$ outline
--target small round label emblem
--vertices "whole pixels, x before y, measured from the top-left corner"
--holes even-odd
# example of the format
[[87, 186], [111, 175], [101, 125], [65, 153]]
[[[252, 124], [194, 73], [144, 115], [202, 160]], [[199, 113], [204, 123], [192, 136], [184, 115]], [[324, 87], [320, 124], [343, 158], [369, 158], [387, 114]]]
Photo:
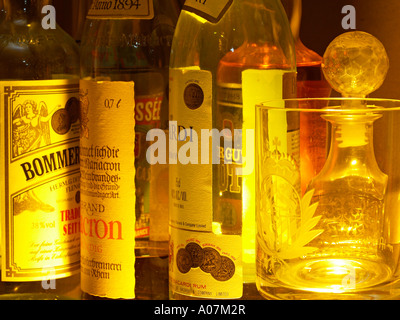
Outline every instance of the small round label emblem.
[[184, 101], [187, 107], [192, 110], [198, 109], [202, 104], [204, 100], [204, 93], [201, 87], [195, 83], [191, 83], [185, 88], [184, 93]]

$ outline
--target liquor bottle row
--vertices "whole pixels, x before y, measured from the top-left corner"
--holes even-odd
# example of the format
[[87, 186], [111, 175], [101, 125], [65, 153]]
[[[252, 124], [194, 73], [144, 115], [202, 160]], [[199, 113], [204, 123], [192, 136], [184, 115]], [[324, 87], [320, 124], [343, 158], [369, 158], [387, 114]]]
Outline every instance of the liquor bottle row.
[[[330, 89], [321, 72], [321, 57], [304, 46], [299, 37], [301, 0], [293, 0], [292, 31], [281, 0], [254, 0], [186, 1], [183, 6], [176, 0], [94, 1], [88, 10], [79, 44], [58, 26], [51, 27], [55, 15], [50, 1], [5, 0], [1, 14], [0, 36], [1, 148], [1, 271], [0, 294], [3, 298], [30, 297], [35, 299], [58, 297], [83, 298], [170, 299], [258, 299], [256, 280], [255, 171], [243, 172], [251, 164], [251, 132], [255, 126], [254, 106], [261, 101], [294, 97], [330, 96]], [[205, 129], [209, 140], [214, 128], [219, 132], [217, 148], [202, 148], [197, 140]], [[300, 155], [307, 159], [305, 171], [316, 172], [321, 167], [318, 150], [313, 154]], [[316, 119], [306, 118], [302, 126], [318, 131]], [[301, 137], [290, 136], [293, 143], [302, 142]]]

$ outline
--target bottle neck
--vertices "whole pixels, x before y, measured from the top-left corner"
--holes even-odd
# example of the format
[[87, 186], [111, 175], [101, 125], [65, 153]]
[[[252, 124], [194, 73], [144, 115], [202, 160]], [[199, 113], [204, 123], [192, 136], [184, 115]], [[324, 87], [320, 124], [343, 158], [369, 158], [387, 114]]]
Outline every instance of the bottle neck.
[[4, 0], [4, 9], [6, 13], [6, 20], [25, 19], [32, 21], [36, 20], [40, 20], [43, 16], [42, 11], [43, 6], [51, 4], [53, 0]]
[[[238, 7], [240, 13], [244, 18], [242, 21], [243, 25], [242, 25], [244, 33], [248, 42], [256, 44], [262, 44], [269, 43], [274, 44], [277, 36], [276, 23], [281, 23], [281, 16], [284, 11], [283, 7], [277, 0], [243, 0], [238, 2], [241, 4]], [[270, 21], [272, 22], [261, 26], [256, 24], [259, 22], [265, 22]]]
[[344, 173], [351, 174], [354, 172], [361, 174], [366, 170], [379, 170], [375, 157], [373, 141], [373, 121], [377, 119], [377, 117], [362, 119], [355, 119], [340, 116], [334, 120], [329, 118], [332, 127], [331, 132], [331, 145], [328, 158], [327, 163], [331, 169], [335, 168]]

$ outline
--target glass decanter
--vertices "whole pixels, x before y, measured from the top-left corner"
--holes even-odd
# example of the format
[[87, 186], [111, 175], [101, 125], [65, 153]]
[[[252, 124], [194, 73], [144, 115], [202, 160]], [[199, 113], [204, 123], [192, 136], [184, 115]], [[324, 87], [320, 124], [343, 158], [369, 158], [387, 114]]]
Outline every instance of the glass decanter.
[[[373, 131], [378, 122], [394, 118], [399, 110], [399, 100], [381, 99], [372, 99], [365, 97], [382, 84], [388, 69], [388, 60], [384, 47], [377, 39], [363, 32], [350, 32], [336, 38], [326, 50], [322, 66], [327, 79], [335, 90], [342, 93], [343, 98], [328, 98], [284, 99], [285, 108], [278, 108], [270, 101], [257, 106], [257, 137], [256, 141], [257, 151], [257, 287], [264, 297], [278, 299], [390, 299], [398, 297], [398, 282], [396, 249], [385, 232], [392, 218], [387, 202], [390, 191], [390, 181], [394, 179], [392, 169], [381, 170], [375, 157]], [[323, 167], [310, 181], [302, 194], [296, 188], [296, 181], [304, 177], [299, 165], [279, 150], [279, 140], [274, 132], [274, 119], [294, 116], [303, 113], [313, 113], [323, 121], [328, 129], [328, 154]], [[303, 108], [306, 104], [311, 105], [317, 101], [319, 108]], [[391, 157], [389, 144], [387, 158]], [[391, 124], [386, 130], [394, 131]], [[327, 107], [321, 107], [325, 101]]]
[[[388, 247], [383, 244], [384, 203], [388, 177], [379, 167], [375, 158], [373, 142], [373, 123], [381, 117], [379, 107], [368, 106], [365, 96], [379, 87], [385, 78], [388, 67], [388, 60], [382, 44], [371, 35], [362, 32], [346, 33], [336, 38], [327, 49], [324, 55], [323, 70], [332, 87], [344, 96], [356, 98], [343, 99], [336, 111], [320, 115], [330, 124], [330, 145], [328, 157], [321, 171], [309, 184], [306, 191], [312, 198], [310, 205], [317, 206], [313, 217], [318, 217], [319, 221], [315, 228], [321, 232], [308, 244], [315, 249], [301, 264], [302, 271], [291, 270], [300, 278], [307, 279], [307, 284], [324, 291], [342, 291], [361, 290], [385, 282], [393, 274], [388, 262]], [[376, 60], [376, 69], [370, 67], [369, 62]]]
[[[307, 273], [308, 281], [314, 283], [318, 287], [345, 288], [352, 283], [368, 287], [386, 280], [392, 272], [385, 263], [385, 254], [380, 245], [382, 235], [384, 215], [383, 211], [387, 177], [378, 167], [375, 157], [373, 145], [373, 122], [380, 118], [379, 112], [369, 111], [362, 111], [358, 114], [343, 112], [321, 116], [331, 124], [331, 142], [329, 155], [323, 169], [310, 183], [306, 192], [312, 192], [311, 206], [314, 202], [317, 206], [314, 216], [321, 216], [316, 228], [322, 232], [308, 245], [319, 249], [308, 256], [307, 263]], [[347, 280], [343, 280], [345, 275], [351, 275], [355, 278]]]

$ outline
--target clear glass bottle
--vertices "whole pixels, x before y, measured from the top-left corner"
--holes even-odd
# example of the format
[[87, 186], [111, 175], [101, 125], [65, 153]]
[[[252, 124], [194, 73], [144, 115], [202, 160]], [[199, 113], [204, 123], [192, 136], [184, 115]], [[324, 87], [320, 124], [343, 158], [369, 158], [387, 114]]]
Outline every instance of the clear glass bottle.
[[[168, 68], [172, 38], [180, 9], [177, 0], [155, 0], [151, 1], [136, 2], [132, 5], [125, 3], [126, 9], [123, 17], [117, 12], [125, 6], [120, 4], [102, 12], [94, 2], [88, 16], [81, 44], [81, 78], [92, 82], [101, 81], [113, 83], [134, 82], [135, 110], [135, 130], [131, 148], [135, 147], [134, 159], [128, 160], [135, 164], [135, 187], [136, 193], [135, 210], [129, 207], [126, 214], [136, 214], [135, 241], [135, 271], [136, 284], [132, 283], [135, 287], [135, 299], [166, 299], [168, 295], [168, 196], [168, 168], [162, 164], [150, 165], [145, 153], [151, 143], [145, 139], [147, 134], [151, 129], [168, 130]], [[85, 297], [95, 296], [112, 297], [106, 292], [86, 292]], [[126, 132], [117, 138], [116, 144], [125, 139]], [[102, 130], [100, 122], [95, 130]], [[109, 115], [115, 119], [118, 115]], [[98, 113], [102, 110], [99, 106]]]
[[[313, 196], [310, 205], [316, 204], [315, 216], [321, 217], [315, 228], [323, 232], [308, 244], [317, 249], [311, 253], [301, 262], [288, 269], [293, 286], [301, 286], [305, 280], [310, 288], [328, 292], [334, 288], [346, 290], [353, 289], [352, 284], [359, 291], [381, 286], [391, 278], [393, 273], [390, 246], [386, 246], [383, 239], [384, 219], [384, 206], [387, 186], [388, 176], [381, 171], [375, 159], [373, 139], [373, 123], [382, 116], [378, 110], [375, 114], [372, 107], [371, 112], [364, 114], [360, 112], [323, 115], [321, 116], [331, 124], [331, 143], [328, 157], [324, 166], [321, 171], [311, 182], [307, 189]], [[307, 276], [298, 271], [302, 263], [307, 264]], [[350, 276], [348, 282], [344, 281], [343, 276], [347, 272]]]
[[[51, 5], [51, 1], [5, 0], [4, 5], [4, 17], [0, 25], [1, 45], [0, 50], [1, 116], [1, 188], [2, 192], [1, 207], [1, 267], [0, 298], [7, 299], [26, 298], [39, 299], [80, 298], [79, 284], [80, 279], [79, 270], [79, 149], [79, 50], [74, 40], [57, 25], [55, 29], [44, 28], [43, 19], [47, 20], [49, 12], [42, 14], [42, 8], [46, 5]], [[62, 156], [72, 157], [67, 159]]]
[[[170, 153], [170, 220], [171, 230], [170, 297], [174, 299], [209, 298], [232, 298], [255, 299], [259, 297], [255, 285], [255, 255], [254, 172], [254, 138], [254, 107], [259, 101], [295, 96], [295, 55], [294, 44], [287, 18], [279, 0], [235, 1], [208, 2], [186, 1], [179, 19], [172, 48], [170, 68], [170, 146], [176, 144], [176, 153]], [[213, 128], [219, 131], [211, 140], [209, 134]], [[207, 153], [204, 140], [208, 140], [211, 152]], [[298, 134], [295, 130], [286, 137]], [[182, 151], [190, 149], [190, 156]], [[192, 144], [198, 138], [198, 144]]]

